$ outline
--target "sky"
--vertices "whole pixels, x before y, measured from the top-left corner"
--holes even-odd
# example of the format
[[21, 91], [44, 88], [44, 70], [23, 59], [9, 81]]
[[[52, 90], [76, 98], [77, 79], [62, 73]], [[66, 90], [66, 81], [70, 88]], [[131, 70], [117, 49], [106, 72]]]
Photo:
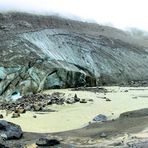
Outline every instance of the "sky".
[[92, 21], [96, 22], [100, 24], [107, 24], [105, 25], [111, 24], [115, 27], [122, 29], [132, 28], [136, 28], [148, 31], [148, 0], [0, 0], [0, 11], [7, 11], [11, 10], [24, 11], [33, 13], [50, 14], [56, 14], [70, 18], [75, 19], [80, 19], [86, 21]]

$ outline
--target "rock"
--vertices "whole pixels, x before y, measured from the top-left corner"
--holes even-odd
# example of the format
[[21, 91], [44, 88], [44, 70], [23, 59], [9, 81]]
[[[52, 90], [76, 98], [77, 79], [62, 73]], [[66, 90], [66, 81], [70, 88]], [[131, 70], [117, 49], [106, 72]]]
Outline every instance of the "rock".
[[58, 104], [59, 100], [58, 98], [52, 98], [51, 100], [51, 104]]
[[136, 96], [132, 97], [132, 99], [139, 99], [137, 98], [139, 97]]
[[0, 120], [0, 137], [4, 138], [5, 139], [20, 139], [21, 138], [23, 134], [22, 130], [20, 126], [12, 123], [10, 122], [8, 122], [4, 120]]
[[19, 108], [15, 110], [15, 113], [17, 113], [21, 114], [26, 113], [26, 109], [22, 108]]
[[89, 99], [88, 101], [93, 102], [94, 100], [93, 99]]
[[77, 97], [77, 94], [74, 95], [74, 100], [75, 102], [79, 102], [80, 100], [81, 99]]
[[135, 148], [147, 148], [148, 146], [148, 139], [139, 139], [141, 140], [136, 140], [129, 142], [126, 143], [128, 147]]
[[87, 103], [86, 99], [82, 99], [81, 98], [80, 103]]
[[31, 111], [32, 107], [32, 105], [28, 105], [26, 106], [25, 107], [26, 112], [27, 111]]
[[128, 90], [123, 91], [126, 92], [128, 92]]
[[116, 146], [120, 146], [124, 144], [121, 142], [116, 142], [111, 145]]
[[58, 140], [54, 139], [41, 138], [36, 141], [36, 145], [41, 146], [53, 146], [61, 144], [60, 143]]
[[41, 111], [42, 109], [43, 108], [39, 105], [35, 105], [37, 104], [33, 105], [32, 109], [33, 107], [33, 111]]
[[13, 148], [26, 148], [28, 147], [23, 144], [13, 144]]
[[103, 133], [100, 134], [101, 139], [102, 138], [106, 138], [107, 136], [107, 134], [103, 132]]
[[33, 115], [33, 118], [37, 118], [37, 116], [35, 115]]
[[106, 98], [106, 101], [112, 101], [108, 98]]
[[2, 25], [0, 23], [0, 30], [5, 30], [7, 27], [8, 26]]
[[101, 114], [97, 115], [97, 116], [93, 118], [93, 121], [99, 122], [103, 122], [107, 121], [107, 117], [104, 115], [102, 114]]
[[52, 105], [52, 100], [49, 100], [47, 103], [47, 105]]
[[106, 100], [108, 98], [106, 97], [101, 98]]
[[63, 101], [62, 99], [58, 101], [57, 104], [58, 105], [63, 105], [64, 103], [64, 99]]
[[76, 93], [74, 96], [74, 98], [78, 98]]
[[31, 24], [26, 21], [19, 21], [18, 24], [19, 25], [23, 27], [31, 28], [33, 26]]
[[20, 117], [20, 114], [18, 113], [13, 113], [11, 118], [16, 118]]
[[108, 90], [102, 87], [97, 87], [99, 93], [106, 93], [107, 91]]
[[74, 98], [68, 98], [66, 101], [67, 104], [71, 104], [75, 103], [75, 102]]
[[10, 148], [8, 147], [7, 147], [3, 144], [0, 143], [0, 148]]
[[3, 117], [2, 113], [1, 115], [0, 113], [0, 119], [4, 118]]

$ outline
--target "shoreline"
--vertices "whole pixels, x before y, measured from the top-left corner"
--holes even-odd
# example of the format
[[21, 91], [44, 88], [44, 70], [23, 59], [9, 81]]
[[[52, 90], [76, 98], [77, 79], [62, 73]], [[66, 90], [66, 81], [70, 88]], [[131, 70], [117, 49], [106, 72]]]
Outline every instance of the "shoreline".
[[[79, 98], [88, 100], [93, 98], [93, 102], [89, 101], [86, 103], [65, 104], [63, 105], [54, 105], [48, 106], [48, 109], [55, 110], [55, 112], [31, 112], [27, 111], [25, 114], [21, 114], [21, 117], [17, 118], [11, 118], [11, 114], [6, 117], [5, 115], [3, 119], [20, 125], [25, 132], [49, 133], [63, 132], [66, 131], [79, 129], [86, 126], [95, 116], [99, 114], [103, 114], [107, 116], [108, 120], [117, 119], [121, 113], [128, 111], [136, 110], [138, 109], [147, 108], [148, 100], [146, 97], [148, 94], [147, 87], [143, 90], [136, 88], [136, 90], [129, 90], [132, 88], [126, 87], [105, 87], [108, 91], [112, 91], [111, 92], [103, 93], [92, 92], [86, 91], [72, 91], [69, 89], [55, 90], [57, 89], [45, 91], [44, 90], [43, 94], [51, 94], [55, 92], [57, 92], [64, 93], [64, 97], [73, 97], [76, 93]], [[103, 99], [104, 97], [108, 98], [112, 101], [107, 101]], [[33, 118], [34, 115], [38, 116], [36, 117], [38, 118]], [[1, 110], [0, 113], [3, 113]]]

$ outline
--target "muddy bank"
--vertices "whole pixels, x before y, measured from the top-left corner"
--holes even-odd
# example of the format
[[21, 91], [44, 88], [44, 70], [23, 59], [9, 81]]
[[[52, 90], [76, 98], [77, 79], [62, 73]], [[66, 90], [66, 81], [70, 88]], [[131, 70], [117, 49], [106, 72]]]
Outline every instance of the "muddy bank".
[[[113, 121], [109, 121], [96, 123], [92, 123], [89, 125], [81, 129], [73, 130], [65, 132], [55, 133], [54, 134], [46, 133], [38, 134], [40, 133], [27, 133], [25, 132], [21, 140], [15, 140], [3, 141], [3, 144], [4, 142], [6, 146], [14, 145], [14, 147], [22, 146], [23, 147], [33, 148], [37, 147], [36, 142], [39, 138], [55, 139], [59, 141], [61, 143], [58, 145], [54, 146], [55, 148], [59, 147], [63, 148], [64, 147], [75, 147], [73, 148], [82, 147], [90, 147], [94, 148], [105, 147], [103, 148], [119, 146], [120, 147], [126, 147], [137, 146], [146, 147], [148, 144], [148, 130], [145, 129], [148, 127], [148, 117], [147, 115], [148, 109], [143, 110], [137, 110], [128, 113], [136, 114], [137, 114], [137, 117], [133, 116], [121, 116], [117, 119]], [[144, 116], [140, 117], [141, 111], [142, 111]]]

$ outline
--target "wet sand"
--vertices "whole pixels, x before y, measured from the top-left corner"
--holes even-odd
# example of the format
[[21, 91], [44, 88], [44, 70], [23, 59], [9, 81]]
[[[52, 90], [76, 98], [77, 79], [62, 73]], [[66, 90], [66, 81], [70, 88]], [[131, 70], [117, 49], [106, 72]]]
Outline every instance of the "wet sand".
[[[25, 132], [49, 133], [66, 131], [81, 128], [87, 125], [95, 116], [99, 114], [103, 114], [107, 116], [109, 120], [118, 118], [121, 113], [128, 111], [140, 109], [148, 107], [148, 88], [128, 88], [122, 87], [124, 88], [116, 87], [107, 87], [107, 88], [109, 92], [105, 94], [103, 93], [97, 93], [86, 91], [71, 91], [70, 89], [54, 90], [50, 90], [43, 92], [49, 94], [50, 94], [54, 92], [58, 92], [65, 93], [65, 97], [72, 96], [76, 93], [79, 98], [88, 100], [93, 98], [94, 102], [89, 101], [85, 104], [80, 103], [76, 103], [71, 105], [67, 104], [63, 105], [54, 105], [48, 107], [51, 109], [56, 111], [54, 112], [28, 112], [24, 114], [22, 114], [20, 118], [11, 118], [11, 114], [4, 118], [4, 119], [20, 125]], [[106, 101], [103, 97], [109, 98], [112, 101]], [[37, 118], [33, 118], [33, 115], [37, 115]], [[5, 116], [5, 111], [1, 111], [2, 112]]]

